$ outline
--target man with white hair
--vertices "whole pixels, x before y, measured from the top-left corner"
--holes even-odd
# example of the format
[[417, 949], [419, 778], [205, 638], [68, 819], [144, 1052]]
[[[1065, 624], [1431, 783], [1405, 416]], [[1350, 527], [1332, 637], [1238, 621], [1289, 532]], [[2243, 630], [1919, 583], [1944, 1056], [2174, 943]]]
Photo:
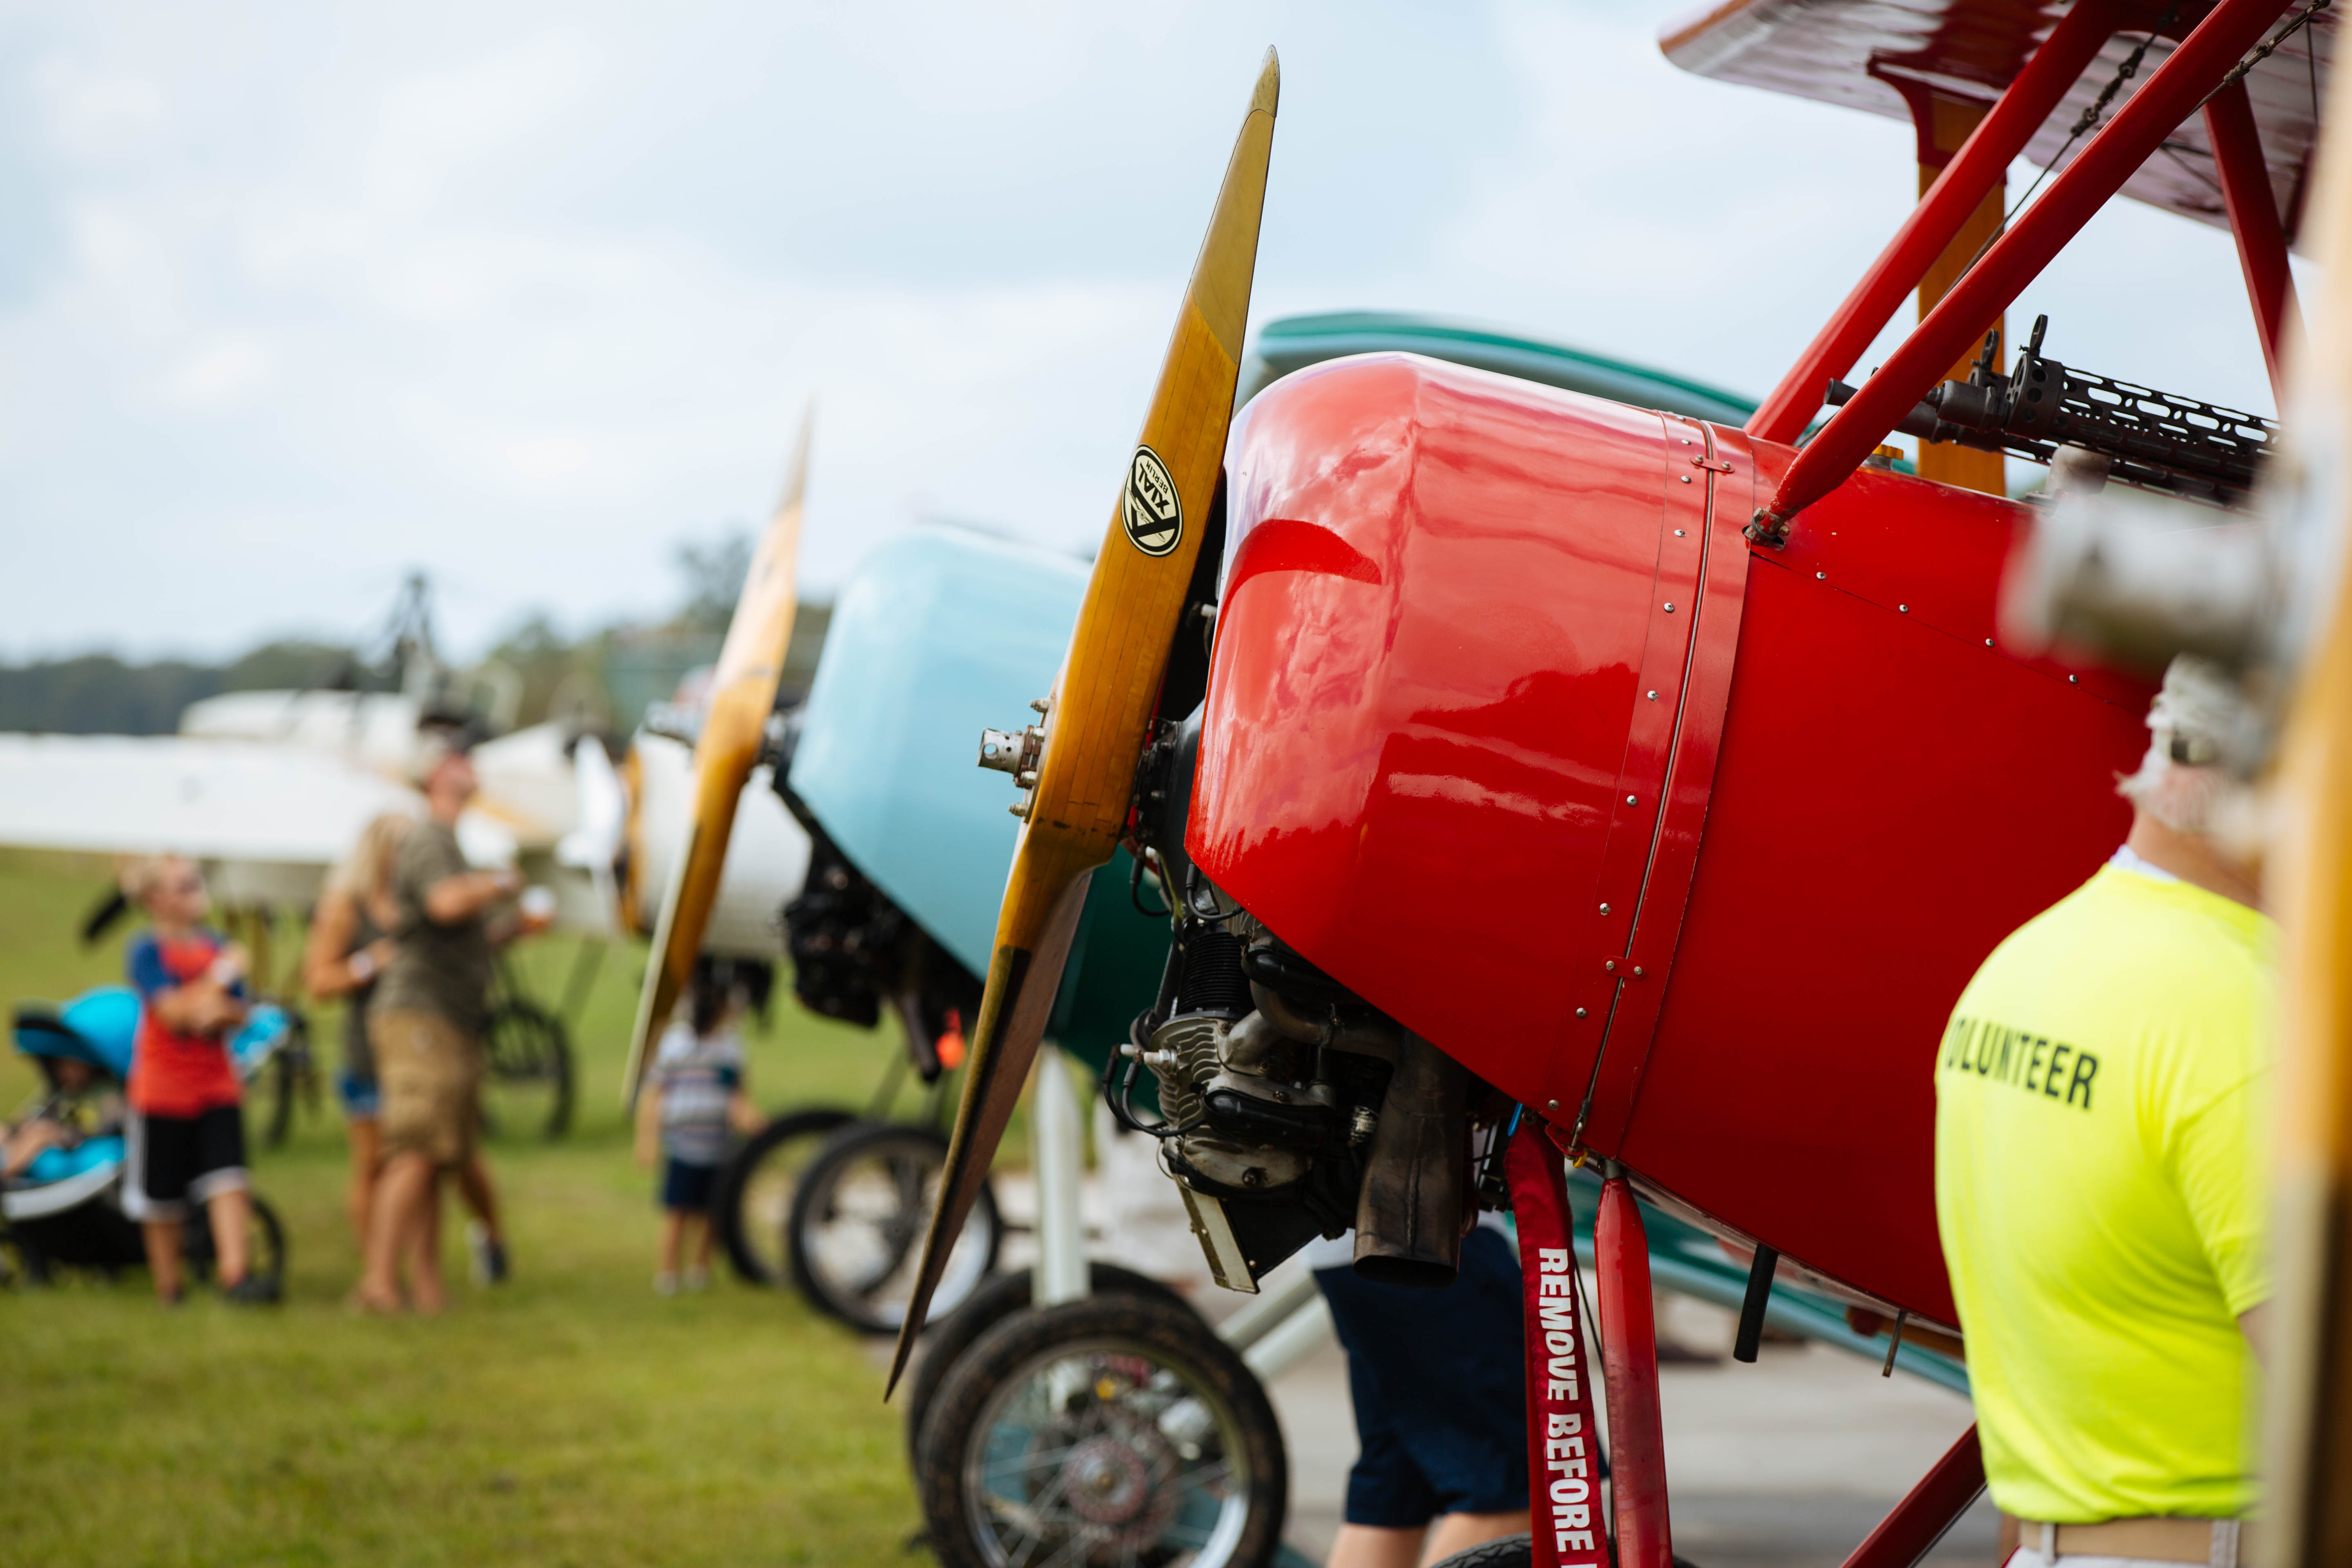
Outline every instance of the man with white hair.
[[2255, 870], [2214, 835], [2228, 781], [2218, 764], [2240, 714], [2235, 690], [2217, 670], [2186, 658], [2176, 660], [2147, 718], [2153, 740], [2140, 769], [2117, 786], [2136, 809], [2128, 839], [2088, 882], [2002, 942], [1961, 994], [1937, 1053], [1936, 1181], [1942, 1243], [1961, 1320], [1990, 1489], [2017, 1534], [2013, 1568], [2043, 1568], [2052, 1562], [2238, 1563], [2246, 1551], [2240, 1522], [2257, 1504], [2248, 1415], [2267, 1295], [2263, 1139], [2273, 926], [2257, 909]]

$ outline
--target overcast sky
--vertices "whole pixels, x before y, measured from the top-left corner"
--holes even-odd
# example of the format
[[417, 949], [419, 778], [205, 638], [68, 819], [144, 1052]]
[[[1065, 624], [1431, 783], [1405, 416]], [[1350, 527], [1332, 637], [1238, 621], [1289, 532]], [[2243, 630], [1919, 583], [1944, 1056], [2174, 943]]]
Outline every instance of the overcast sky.
[[[352, 639], [377, 625], [412, 563], [433, 574], [446, 638], [465, 655], [532, 609], [575, 631], [671, 602], [675, 544], [765, 517], [803, 402], [819, 398], [803, 580], [822, 594], [889, 533], [928, 518], [974, 521], [1073, 552], [1099, 537], [1261, 50], [1279, 46], [1285, 79], [1253, 318], [1346, 307], [1428, 310], [1495, 322], [1762, 394], [1900, 218], [1915, 190], [1910, 132], [1893, 122], [1690, 78], [1664, 62], [1654, 38], [1687, 3], [975, 5], [187, 4], [119, 2], [0, 8], [0, 658], [88, 650], [220, 654], [280, 632]], [[2271, 403], [2226, 235], [2126, 203], [2107, 211], [2011, 315], [2052, 314], [2051, 353], [2086, 368], [2266, 413]]]

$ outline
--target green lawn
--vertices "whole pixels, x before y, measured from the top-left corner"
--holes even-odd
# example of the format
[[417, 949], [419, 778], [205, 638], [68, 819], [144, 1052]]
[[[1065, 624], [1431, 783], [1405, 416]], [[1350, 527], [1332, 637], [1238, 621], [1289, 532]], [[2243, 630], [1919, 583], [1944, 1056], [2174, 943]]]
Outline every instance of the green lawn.
[[[60, 1564], [879, 1563], [908, 1560], [903, 1544], [917, 1526], [896, 1425], [865, 1342], [782, 1294], [721, 1282], [707, 1296], [660, 1300], [649, 1289], [656, 1220], [648, 1177], [634, 1167], [616, 1092], [643, 948], [611, 954], [574, 1029], [583, 1071], [573, 1131], [559, 1145], [505, 1140], [492, 1149], [514, 1241], [516, 1279], [495, 1292], [459, 1287], [449, 1314], [435, 1321], [353, 1320], [339, 1305], [357, 1269], [341, 1207], [344, 1150], [333, 1109], [299, 1118], [288, 1148], [256, 1152], [256, 1183], [290, 1230], [289, 1301], [278, 1310], [236, 1312], [205, 1296], [171, 1313], [153, 1303], [143, 1274], [0, 1294], [0, 1561]], [[119, 975], [121, 936], [86, 952], [71, 931], [106, 881], [102, 863], [0, 853], [0, 1000], [61, 996]], [[752, 1050], [754, 1094], [772, 1108], [817, 1099], [862, 1102], [897, 1038], [821, 1023], [784, 997]], [[524, 961], [538, 995], [553, 1004], [573, 950], [552, 938]], [[0, 1059], [0, 1108], [19, 1105], [35, 1082], [19, 1058]], [[331, 1067], [336, 1019], [316, 1019], [322, 1058]]]

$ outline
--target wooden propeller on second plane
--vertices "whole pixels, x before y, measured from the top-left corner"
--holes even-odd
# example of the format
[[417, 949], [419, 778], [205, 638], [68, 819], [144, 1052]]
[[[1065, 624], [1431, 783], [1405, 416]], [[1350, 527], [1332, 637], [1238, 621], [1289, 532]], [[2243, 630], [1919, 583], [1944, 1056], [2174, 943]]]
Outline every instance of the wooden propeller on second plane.
[[633, 1101], [656, 1040], [691, 977], [717, 896], [740, 798], [762, 747], [788, 651], [796, 609], [796, 576], [814, 405], [804, 416], [781, 500], [754, 552], [713, 674], [708, 711], [695, 745], [691, 816], [683, 849], [672, 864], [659, 911], [625, 1074], [624, 1099]]
[[923, 1324], [929, 1300], [1019, 1097], [1048, 1019], [1094, 869], [1110, 858], [1128, 821], [1132, 783], [1193, 573], [1223, 460], [1243, 349], [1278, 96], [1278, 59], [1269, 49], [1233, 152], [1129, 468], [1093, 569], [1065, 662], [1044, 710], [1041, 752], [1020, 781], [1028, 787], [1022, 826], [1003, 904], [957, 1122], [891, 1375], [894, 1387]]

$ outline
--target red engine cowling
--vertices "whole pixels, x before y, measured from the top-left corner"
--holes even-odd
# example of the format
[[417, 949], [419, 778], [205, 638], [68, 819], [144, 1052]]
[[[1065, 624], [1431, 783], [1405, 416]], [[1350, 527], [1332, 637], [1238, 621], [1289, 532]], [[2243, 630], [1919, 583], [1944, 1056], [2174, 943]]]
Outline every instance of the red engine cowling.
[[1309, 961], [1658, 1191], [1822, 1274], [1940, 1322], [1954, 1321], [1932, 1216], [1932, 1061], [1945, 1016], [1974, 966], [2007, 931], [2083, 880], [2120, 839], [2129, 816], [2112, 786], [2144, 748], [2147, 689], [2107, 675], [2012, 656], [1992, 646], [1998, 574], [2023, 507], [1870, 469], [1806, 512], [1785, 550], [1751, 552], [1739, 531], [1791, 455], [1731, 431], [1407, 355], [1373, 355], [1297, 373], [1255, 400], [1229, 453], [1229, 554], [1187, 845], [1206, 874]]

